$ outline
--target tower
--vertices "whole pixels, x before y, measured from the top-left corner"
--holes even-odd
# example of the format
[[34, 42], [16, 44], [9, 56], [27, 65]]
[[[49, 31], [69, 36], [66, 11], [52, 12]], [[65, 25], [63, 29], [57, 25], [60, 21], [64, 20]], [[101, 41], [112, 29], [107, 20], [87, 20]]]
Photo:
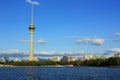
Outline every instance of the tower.
[[30, 35], [30, 48], [29, 57], [28, 61], [34, 61], [34, 55], [33, 57], [34, 51], [34, 45], [33, 47], [34, 40], [34, 36], [33, 38], [35, 28], [34, 25], [33, 20], [34, 22], [34, 5], [39, 5], [39, 2], [34, 1], [30, 0], [25, 0], [32, 5], [31, 8], [31, 22], [29, 27]]
[[34, 41], [34, 31], [35, 29], [33, 21], [33, 18], [34, 14], [33, 16], [34, 11], [33, 10], [34, 4], [32, 4], [31, 11], [31, 23], [29, 27], [30, 35], [30, 48], [29, 57], [29, 61], [34, 61], [34, 55], [33, 57], [34, 53], [34, 43], [33, 45]]

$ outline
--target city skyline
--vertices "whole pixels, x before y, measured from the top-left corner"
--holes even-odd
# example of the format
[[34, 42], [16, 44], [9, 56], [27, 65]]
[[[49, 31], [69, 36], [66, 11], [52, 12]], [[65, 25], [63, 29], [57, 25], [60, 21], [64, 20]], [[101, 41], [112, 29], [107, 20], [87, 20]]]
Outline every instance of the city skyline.
[[[93, 1], [87, 0], [38, 0], [34, 0], [40, 3], [40, 5], [39, 6], [35, 6], [34, 23], [36, 27], [36, 29], [34, 39], [35, 39], [34, 44], [34, 49], [35, 53], [34, 54], [39, 57], [42, 56], [62, 56], [66, 55], [71, 56], [77, 56], [93, 54], [94, 55], [102, 55], [106, 56], [113, 55], [120, 52], [120, 22], [119, 24], [120, 18], [120, 1], [118, 0], [91, 0]], [[0, 43], [1, 44], [0, 49], [0, 56], [7, 55], [7, 56], [16, 57], [21, 57], [27, 55], [29, 55], [29, 35], [28, 26], [30, 23], [30, 13], [31, 5], [26, 2], [28, 1], [24, 0], [14, 0], [13, 2], [6, 0], [1, 0], [0, 7], [1, 12], [0, 19], [1, 24], [0, 35], [1, 38]]]

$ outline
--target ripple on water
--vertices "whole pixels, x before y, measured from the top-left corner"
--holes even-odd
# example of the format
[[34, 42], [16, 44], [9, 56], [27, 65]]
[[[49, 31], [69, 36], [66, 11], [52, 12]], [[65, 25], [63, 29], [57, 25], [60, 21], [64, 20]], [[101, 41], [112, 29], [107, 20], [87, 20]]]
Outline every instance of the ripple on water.
[[6, 67], [8, 68], [2, 67], [0, 69], [0, 80], [119, 80], [120, 78], [119, 73], [120, 75], [120, 68], [115, 68], [99, 67], [33, 67], [35, 68], [31, 67], [16, 67], [12, 68]]

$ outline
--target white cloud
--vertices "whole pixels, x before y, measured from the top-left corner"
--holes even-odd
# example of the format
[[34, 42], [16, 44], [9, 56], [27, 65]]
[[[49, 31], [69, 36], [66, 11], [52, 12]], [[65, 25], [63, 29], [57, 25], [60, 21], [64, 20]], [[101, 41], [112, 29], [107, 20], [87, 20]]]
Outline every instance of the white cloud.
[[10, 60], [14, 60], [18, 59], [23, 60], [27, 60], [28, 58], [28, 56], [23, 56], [25, 57], [9, 57]]
[[18, 40], [18, 42], [29, 42], [29, 40]]
[[63, 38], [69, 39], [78, 38], [81, 38], [78, 36], [67, 36]]
[[61, 54], [65, 54], [65, 52], [61, 51], [39, 51], [35, 52], [35, 54], [39, 54], [48, 55], [52, 55], [56, 54], [60, 55]]
[[107, 55], [108, 57], [112, 56], [117, 53], [120, 53], [120, 48], [114, 48], [110, 49], [103, 53], [105, 54], [103, 54], [104, 56]]
[[87, 54], [89, 55], [90, 54], [94, 54], [92, 52], [78, 51], [66, 51], [68, 52], [62, 51], [37, 51], [39, 52], [35, 52], [35, 54], [40, 55], [45, 55], [58, 56], [65, 56], [63, 55], [72, 56], [79, 56]]
[[115, 33], [114, 35], [118, 37], [120, 37], [120, 33]]
[[77, 40], [76, 43], [78, 44], [82, 44], [80, 43], [85, 44], [90, 44], [99, 46], [104, 44], [105, 40], [106, 39], [98, 38], [92, 38], [94, 39], [87, 38], [83, 38], [85, 39]]
[[37, 54], [46, 54], [44, 55], [48, 54], [47, 55], [55, 53], [51, 51], [38, 51], [34, 53]]
[[[73, 56], [76, 57], [74, 56], [79, 57], [86, 55], [100, 55], [98, 52], [94, 52], [80, 51], [34, 51], [34, 56], [39, 58], [44, 57], [48, 57], [59, 56], [63, 57], [61, 56]], [[16, 49], [9, 49], [11, 50], [1, 51], [0, 52], [0, 57], [7, 56], [11, 58], [18, 58], [23, 59], [21, 58], [25, 59], [24, 58], [28, 59], [29, 55], [29, 51], [25, 51]], [[103, 53], [101, 53], [102, 56]]]
[[120, 48], [113, 48], [109, 50], [111, 52], [120, 53]]
[[44, 40], [40, 39], [41, 40], [36, 40], [36, 43], [41, 44], [45, 44], [46, 42]]
[[[65, 55], [78, 55], [89, 54], [91, 52], [79, 51], [35, 51], [34, 54], [37, 55], [62, 55], [60, 56]], [[29, 51], [25, 51], [17, 49], [9, 49], [11, 50], [1, 51], [0, 50], [0, 54], [4, 54], [13, 55], [20, 55], [18, 54], [23, 55], [28, 55], [29, 53]]]
[[25, 1], [33, 5], [39, 5], [39, 2], [30, 0], [27, 0]]
[[[42, 39], [38, 39], [40, 40], [34, 40], [34, 43], [41, 44], [45, 44], [46, 42]], [[28, 40], [18, 40], [17, 42], [27, 43], [31, 41]]]
[[80, 42], [84, 44], [89, 44], [91, 41], [91, 39], [87, 38], [83, 39], [80, 41]]
[[28, 52], [24, 51], [21, 51], [17, 49], [9, 49], [11, 50], [1, 51], [0, 50], [0, 54], [22, 54], [20, 53], [25, 54]]
[[105, 41], [105, 39], [99, 38], [94, 38], [90, 41], [95, 45], [103, 45]]

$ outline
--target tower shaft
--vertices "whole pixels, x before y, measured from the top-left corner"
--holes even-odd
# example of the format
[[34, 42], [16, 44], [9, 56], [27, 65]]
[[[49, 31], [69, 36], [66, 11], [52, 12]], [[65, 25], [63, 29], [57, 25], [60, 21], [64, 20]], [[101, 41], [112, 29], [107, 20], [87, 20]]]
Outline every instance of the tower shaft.
[[33, 56], [34, 52], [33, 45], [33, 34], [30, 33], [30, 52], [29, 57], [29, 61], [33, 61], [34, 60]]
[[34, 51], [34, 47], [33, 49], [34, 43], [33, 45], [34, 41], [33, 37], [34, 33], [34, 29], [35, 29], [34, 25], [30, 25], [29, 29], [30, 31], [30, 50], [29, 57], [29, 61], [34, 61], [34, 55], [33, 57]]

